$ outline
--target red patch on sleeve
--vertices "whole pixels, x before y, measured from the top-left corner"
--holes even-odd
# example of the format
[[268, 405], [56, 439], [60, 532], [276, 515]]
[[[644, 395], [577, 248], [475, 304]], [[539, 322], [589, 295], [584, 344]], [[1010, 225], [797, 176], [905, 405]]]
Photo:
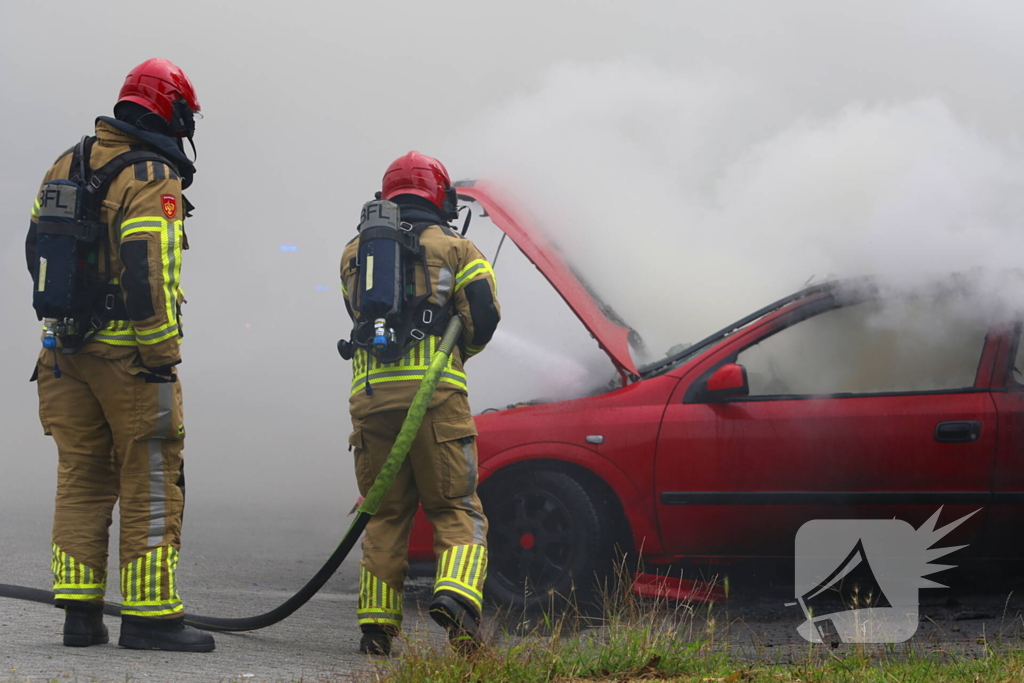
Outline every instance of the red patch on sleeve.
[[177, 207], [177, 201], [175, 195], [163, 195], [161, 198], [163, 213], [169, 218], [175, 218]]

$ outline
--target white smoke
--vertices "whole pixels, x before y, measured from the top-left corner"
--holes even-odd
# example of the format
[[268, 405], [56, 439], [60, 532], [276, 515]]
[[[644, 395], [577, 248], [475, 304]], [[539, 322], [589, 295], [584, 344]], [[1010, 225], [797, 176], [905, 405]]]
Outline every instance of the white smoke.
[[946, 280], [951, 273], [969, 273], [985, 306], [1024, 309], [1024, 289], [1004, 271], [1017, 265], [1024, 241], [1024, 154], [1017, 140], [988, 134], [959, 119], [941, 98], [849, 103], [825, 115], [804, 115], [782, 90], [723, 71], [673, 70], [635, 61], [591, 66], [567, 64], [554, 68], [535, 90], [489, 111], [459, 144], [458, 164], [503, 183], [541, 221], [542, 227], [615, 309], [645, 336], [655, 359], [677, 342], [691, 342], [812, 280], [870, 275], [895, 288], [917, 288]]

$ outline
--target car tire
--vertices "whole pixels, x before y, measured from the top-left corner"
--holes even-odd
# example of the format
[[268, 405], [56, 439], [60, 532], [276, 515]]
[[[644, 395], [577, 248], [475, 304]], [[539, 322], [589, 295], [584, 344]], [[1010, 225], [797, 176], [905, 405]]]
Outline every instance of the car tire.
[[613, 563], [613, 535], [609, 529], [607, 507], [576, 479], [561, 471], [535, 470], [495, 477], [481, 493], [489, 523], [488, 541], [490, 557], [485, 593], [497, 604], [518, 610], [535, 610], [571, 601], [583, 608], [595, 604], [596, 589], [611, 572]]

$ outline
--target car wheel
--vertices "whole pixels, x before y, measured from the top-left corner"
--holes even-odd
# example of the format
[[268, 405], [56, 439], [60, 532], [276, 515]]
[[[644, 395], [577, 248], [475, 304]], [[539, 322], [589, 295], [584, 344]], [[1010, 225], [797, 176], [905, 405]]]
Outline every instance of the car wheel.
[[486, 592], [492, 600], [502, 605], [523, 609], [542, 608], [552, 603], [572, 599], [581, 604], [591, 602], [598, 581], [610, 572], [612, 564], [612, 535], [609, 531], [605, 507], [579, 481], [564, 473], [546, 469], [515, 474], [491, 481], [482, 494], [489, 523], [488, 541], [490, 556]]

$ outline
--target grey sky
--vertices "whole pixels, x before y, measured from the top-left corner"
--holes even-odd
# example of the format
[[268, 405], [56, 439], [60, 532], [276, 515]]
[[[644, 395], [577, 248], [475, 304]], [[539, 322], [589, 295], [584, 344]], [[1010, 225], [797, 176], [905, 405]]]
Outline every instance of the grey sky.
[[[814, 238], [804, 202], [793, 212], [788, 197], [815, 195], [828, 207], [831, 189], [795, 181], [784, 191], [744, 180], [783, 174], [793, 156], [771, 151], [797, 136], [790, 149], [807, 149], [799, 127], [835, 132], [839, 149], [872, 144], [850, 102], [882, 108], [882, 147], [924, 121], [982, 167], [970, 183], [1019, 169], [1018, 123], [1023, 120], [1024, 6], [1011, 2], [661, 2], [260, 2], [94, 3], [5, 1], [0, 9], [0, 89], [4, 106], [4, 160], [0, 173], [0, 218], [7, 227], [0, 302], [7, 342], [0, 363], [0, 422], [4, 431], [0, 501], [51, 498], [56, 449], [37, 425], [35, 387], [26, 382], [39, 346], [21, 245], [32, 199], [47, 165], [110, 110], [126, 71], [152, 55], [171, 59], [188, 71], [205, 112], [196, 136], [198, 174], [188, 196], [198, 209], [186, 226], [192, 248], [184, 259], [185, 312], [184, 379], [190, 508], [198, 513], [226, 500], [242, 524], [246, 505], [273, 505], [305, 515], [318, 527], [333, 526], [355, 496], [346, 444], [348, 371], [333, 346], [348, 329], [338, 290], [338, 258], [388, 162], [412, 148], [439, 156], [457, 178], [484, 173], [519, 181], [540, 215], [586, 217], [554, 237], [585, 255], [583, 269], [603, 287], [635, 278], [645, 235], [679, 240], [653, 245], [662, 253], [685, 249], [691, 224], [703, 228], [684, 264], [741, 247], [746, 234], [778, 233], [781, 242], [796, 210], [794, 242]], [[544, 301], [544, 319], [525, 318], [543, 284], [513, 260], [498, 268], [505, 319], [499, 344], [469, 367], [475, 409], [530, 397], [560, 367], [584, 385], [601, 356], [555, 301]], [[670, 297], [701, 323], [665, 309], [663, 292], [645, 309], [642, 291], [611, 298], [629, 320], [671, 316], [677, 322], [654, 330], [658, 353], [677, 335], [696, 335], [725, 311], [739, 314], [838, 262], [833, 253], [802, 253], [799, 267], [761, 288], [766, 271], [752, 267], [721, 306], [693, 281], [678, 281], [679, 261], [649, 259], [645, 283], [677, 282], [693, 295]], [[658, 227], [637, 220], [629, 198], [660, 203]], [[754, 230], [762, 207], [758, 187], [774, 199], [770, 225]], [[982, 209], [1018, 217], [1018, 207], [1005, 208], [1001, 193]], [[713, 260], [712, 276], [736, 271], [736, 262]], [[537, 188], [537, 181], [557, 191], [558, 210]], [[793, 174], [799, 178], [821, 177], [821, 162]], [[537, 377], [528, 378], [530, 354], [542, 355]], [[916, 146], [899, 159], [922, 155]]]

